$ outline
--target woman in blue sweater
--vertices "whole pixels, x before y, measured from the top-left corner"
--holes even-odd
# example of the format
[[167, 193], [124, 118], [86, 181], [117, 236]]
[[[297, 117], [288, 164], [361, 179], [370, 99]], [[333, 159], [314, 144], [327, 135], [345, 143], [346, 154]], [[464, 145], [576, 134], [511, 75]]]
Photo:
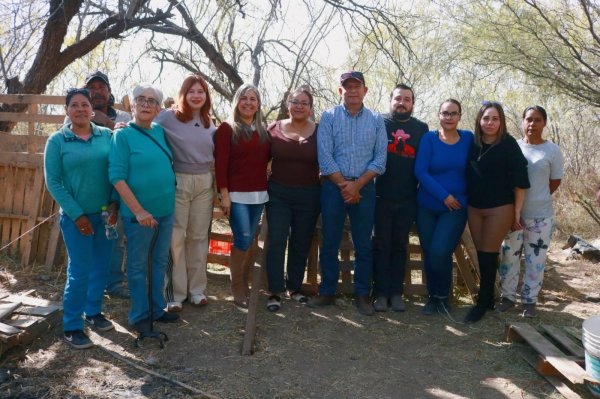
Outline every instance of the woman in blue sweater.
[[450, 310], [449, 299], [452, 280], [452, 254], [463, 232], [467, 218], [466, 178], [465, 173], [467, 162], [467, 157], [473, 141], [473, 132], [457, 129], [462, 111], [460, 103], [452, 98], [442, 103], [439, 109], [440, 129], [425, 134], [422, 139], [417, 154], [415, 166], [415, 174], [420, 183], [417, 195], [418, 208], [417, 213], [417, 227], [424, 258], [424, 268], [429, 296], [429, 300], [423, 310], [423, 314], [431, 315], [439, 311], [444, 313]]
[[[67, 92], [66, 101], [66, 113], [70, 121], [48, 139], [44, 154], [44, 166], [46, 184], [51, 195], [60, 206], [60, 224], [68, 255], [67, 277], [64, 292], [63, 303], [64, 307], [63, 316], [64, 340], [75, 349], [82, 349], [90, 347], [94, 344], [84, 332], [84, 320], [91, 326], [100, 331], [109, 331], [114, 325], [101, 314], [104, 288], [106, 284], [114, 241], [108, 240], [105, 234], [101, 211], [111, 200], [112, 187], [108, 177], [108, 157], [110, 145], [111, 130], [91, 123], [93, 113], [90, 92], [86, 89], [72, 89]], [[112, 222], [116, 222], [116, 204], [110, 204]]]
[[[127, 277], [130, 290], [131, 304], [128, 321], [142, 334], [150, 330], [149, 309], [152, 313], [152, 320], [162, 322], [174, 322], [181, 318], [177, 314], [165, 312], [164, 283], [173, 225], [173, 217], [175, 202], [175, 176], [172, 165], [172, 154], [166, 142], [163, 128], [152, 121], [160, 110], [162, 99], [162, 92], [148, 83], [133, 88], [132, 96], [132, 108], [134, 120], [125, 127], [117, 131], [113, 137], [109, 157], [109, 178], [121, 197], [121, 211], [125, 234], [127, 238]], [[148, 304], [148, 291], [147, 287], [148, 267], [152, 268], [152, 303]]]

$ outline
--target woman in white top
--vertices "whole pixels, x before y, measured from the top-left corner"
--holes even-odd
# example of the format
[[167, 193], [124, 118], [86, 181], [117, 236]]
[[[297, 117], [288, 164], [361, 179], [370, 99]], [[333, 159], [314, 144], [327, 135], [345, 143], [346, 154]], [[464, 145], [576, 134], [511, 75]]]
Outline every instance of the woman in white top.
[[563, 177], [564, 161], [560, 147], [542, 137], [543, 130], [547, 122], [547, 114], [544, 108], [536, 105], [526, 108], [523, 114], [522, 126], [524, 137], [518, 143], [528, 163], [527, 169], [531, 187], [525, 190], [525, 197], [519, 225], [515, 224], [503, 242], [499, 269], [501, 288], [501, 300], [496, 310], [504, 312], [515, 306], [517, 285], [519, 278], [521, 253], [524, 253], [525, 267], [521, 292], [521, 299], [524, 317], [535, 317], [537, 297], [542, 285], [547, 252], [555, 225], [552, 195], [559, 186]]

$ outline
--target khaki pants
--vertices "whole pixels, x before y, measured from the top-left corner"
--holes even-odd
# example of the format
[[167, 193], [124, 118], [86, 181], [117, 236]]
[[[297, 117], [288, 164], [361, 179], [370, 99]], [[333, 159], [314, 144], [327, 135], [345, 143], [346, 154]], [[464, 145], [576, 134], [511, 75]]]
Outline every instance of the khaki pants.
[[177, 183], [173, 231], [171, 246], [172, 266], [167, 269], [166, 296], [168, 302], [181, 302], [190, 296], [204, 293], [207, 283], [206, 267], [209, 241], [209, 234], [212, 218], [214, 189], [212, 172], [198, 175], [176, 173]]

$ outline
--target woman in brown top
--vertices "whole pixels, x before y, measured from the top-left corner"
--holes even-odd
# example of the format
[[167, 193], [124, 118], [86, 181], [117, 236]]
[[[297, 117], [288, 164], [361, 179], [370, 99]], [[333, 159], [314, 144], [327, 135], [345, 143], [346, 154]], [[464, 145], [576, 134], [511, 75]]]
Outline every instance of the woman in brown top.
[[[299, 88], [289, 95], [287, 101], [290, 118], [275, 122], [268, 127], [271, 138], [272, 172], [269, 182], [269, 201], [266, 206], [269, 240], [267, 251], [267, 270], [270, 295], [266, 308], [271, 311], [278, 311], [281, 306], [281, 295], [287, 290], [290, 298], [302, 303], [307, 302], [307, 297], [300, 293], [307, 261], [317, 219], [320, 212], [320, 187], [316, 140], [317, 126], [310, 118], [312, 114], [313, 96], [307, 89]], [[287, 268], [287, 276], [284, 280], [284, 265], [286, 246], [288, 251]]]

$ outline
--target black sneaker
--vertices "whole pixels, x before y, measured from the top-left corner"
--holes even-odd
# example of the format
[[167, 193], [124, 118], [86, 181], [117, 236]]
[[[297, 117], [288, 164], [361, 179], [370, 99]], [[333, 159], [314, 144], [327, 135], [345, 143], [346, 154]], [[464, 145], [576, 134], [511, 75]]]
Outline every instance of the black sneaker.
[[71, 346], [76, 349], [84, 349], [89, 348], [93, 346], [93, 342], [89, 338], [82, 330], [74, 330], [70, 331], [64, 331], [64, 338], [65, 342]]
[[85, 316], [85, 320], [89, 325], [91, 327], [99, 331], [103, 332], [108, 331], [114, 328], [114, 326], [111, 321], [110, 321], [101, 313], [93, 316]]
[[424, 307], [422, 311], [422, 314], [427, 316], [432, 315], [438, 313], [438, 304], [439, 300], [440, 299], [431, 297]]
[[155, 320], [155, 321], [163, 323], [175, 323], [179, 321], [180, 321], [180, 315], [175, 313], [171, 313], [165, 312], [164, 314]]

